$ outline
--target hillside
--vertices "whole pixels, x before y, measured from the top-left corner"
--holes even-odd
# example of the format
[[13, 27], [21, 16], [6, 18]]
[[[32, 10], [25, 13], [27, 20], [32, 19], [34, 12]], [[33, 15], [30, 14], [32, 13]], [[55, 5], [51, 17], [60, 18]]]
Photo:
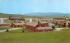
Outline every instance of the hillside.
[[13, 14], [8, 14], [0, 13], [0, 18], [5, 18], [11, 16], [16, 16]]

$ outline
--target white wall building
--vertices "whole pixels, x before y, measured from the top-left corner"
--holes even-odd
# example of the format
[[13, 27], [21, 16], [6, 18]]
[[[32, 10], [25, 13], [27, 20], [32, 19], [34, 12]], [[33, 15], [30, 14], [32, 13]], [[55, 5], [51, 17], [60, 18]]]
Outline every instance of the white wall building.
[[5, 24], [6, 22], [4, 21], [8, 19], [7, 18], [0, 18], [0, 24]]

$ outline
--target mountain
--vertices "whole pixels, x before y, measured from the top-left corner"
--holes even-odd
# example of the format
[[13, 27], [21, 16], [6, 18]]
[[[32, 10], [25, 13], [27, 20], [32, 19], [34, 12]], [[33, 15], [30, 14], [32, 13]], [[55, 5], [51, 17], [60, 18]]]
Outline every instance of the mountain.
[[25, 17], [47, 17], [45, 16], [51, 17], [55, 17], [53, 16], [57, 17], [68, 16], [70, 16], [70, 14], [68, 13], [54, 13], [50, 12], [48, 13], [33, 13], [21, 15], [19, 14], [8, 14], [0, 13], [0, 18], [3, 18], [11, 16], [20, 16], [24, 18]]
[[9, 18], [11, 16], [15, 16], [13, 17], [17, 16], [21, 18], [28, 17], [34, 17], [32, 16], [27, 16], [20, 14], [10, 14], [0, 13], [0, 18]]
[[70, 14], [68, 13], [54, 13], [48, 12], [50, 13], [37, 13], [25, 14], [27, 16], [70, 16]]

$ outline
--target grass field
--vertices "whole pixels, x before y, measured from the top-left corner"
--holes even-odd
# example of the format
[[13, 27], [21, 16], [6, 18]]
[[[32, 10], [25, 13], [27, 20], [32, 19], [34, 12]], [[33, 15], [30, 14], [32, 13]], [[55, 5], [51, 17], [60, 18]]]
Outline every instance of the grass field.
[[26, 32], [22, 33], [24, 32], [17, 30], [19, 31], [14, 31], [8, 32], [0, 33], [0, 43], [70, 43], [70, 30], [63, 31], [55, 32], [36, 32], [34, 33], [30, 32]]

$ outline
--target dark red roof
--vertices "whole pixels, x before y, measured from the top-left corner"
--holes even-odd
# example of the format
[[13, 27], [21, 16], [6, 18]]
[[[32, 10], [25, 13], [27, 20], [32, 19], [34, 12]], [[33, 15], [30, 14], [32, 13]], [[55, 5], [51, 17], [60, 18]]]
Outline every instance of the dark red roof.
[[45, 23], [41, 24], [37, 24], [36, 27], [47, 27], [48, 25], [48, 23]]

